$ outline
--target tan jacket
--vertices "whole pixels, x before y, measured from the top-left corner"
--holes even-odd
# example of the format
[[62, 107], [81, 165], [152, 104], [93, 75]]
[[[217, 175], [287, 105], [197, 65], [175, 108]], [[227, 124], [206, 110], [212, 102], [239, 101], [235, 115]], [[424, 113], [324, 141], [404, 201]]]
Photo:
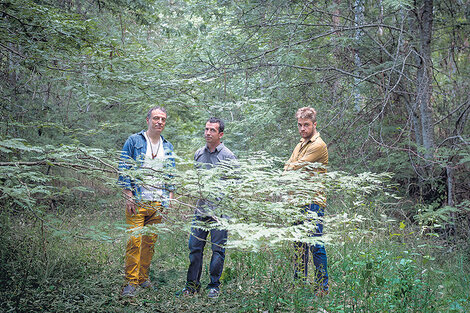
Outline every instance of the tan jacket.
[[[303, 138], [300, 141], [295, 148], [291, 156], [285, 165], [284, 170], [296, 170], [306, 165], [305, 162], [317, 163], [321, 163], [326, 166], [328, 165], [328, 154], [327, 147], [325, 143], [320, 137], [320, 133], [317, 132], [311, 139], [306, 142]], [[314, 171], [326, 174], [326, 168], [320, 168]]]
[[[321, 163], [325, 166], [329, 165], [328, 164], [328, 154], [327, 147], [325, 143], [320, 137], [320, 133], [317, 132], [311, 139], [306, 142], [303, 138], [302, 138], [295, 148], [291, 156], [287, 162], [284, 167], [285, 171], [290, 170], [295, 170], [299, 169], [303, 167], [309, 163]], [[317, 195], [322, 196], [322, 201], [316, 204], [324, 207], [326, 205], [326, 201], [322, 192]], [[315, 172], [320, 173], [326, 173], [326, 168], [321, 168], [313, 169], [312, 176]]]

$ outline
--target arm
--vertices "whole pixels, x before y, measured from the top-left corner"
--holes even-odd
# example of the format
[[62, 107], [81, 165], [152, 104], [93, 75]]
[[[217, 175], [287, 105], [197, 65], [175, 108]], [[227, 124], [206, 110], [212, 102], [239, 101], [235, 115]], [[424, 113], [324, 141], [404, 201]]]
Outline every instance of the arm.
[[[125, 198], [126, 206], [126, 212], [129, 214], [135, 214], [135, 204], [134, 197], [132, 191], [132, 182], [130, 177], [122, 174], [121, 173], [118, 180], [118, 184], [123, 188], [123, 194]], [[127, 170], [131, 168], [131, 164], [128, 162], [133, 159], [132, 156], [132, 148], [133, 144], [130, 138], [128, 138], [125, 143], [122, 150], [119, 163], [119, 170]]]
[[[321, 163], [324, 165], [328, 165], [328, 154], [326, 145], [322, 142], [315, 142], [308, 147], [304, 155], [299, 158], [296, 162], [290, 164], [291, 160], [289, 158], [288, 168], [292, 170], [296, 170], [303, 167], [309, 163]], [[320, 172], [324, 172], [323, 170], [319, 169]]]
[[[135, 156], [133, 154], [133, 143], [131, 139], [132, 138], [128, 138], [125, 143], [122, 149], [119, 162], [119, 167], [118, 165], [119, 170], [127, 170], [131, 169], [132, 165], [131, 163], [134, 159], [135, 161]], [[130, 177], [126, 175], [120, 174], [118, 180], [118, 185], [124, 189], [132, 190], [133, 189], [132, 182]]]

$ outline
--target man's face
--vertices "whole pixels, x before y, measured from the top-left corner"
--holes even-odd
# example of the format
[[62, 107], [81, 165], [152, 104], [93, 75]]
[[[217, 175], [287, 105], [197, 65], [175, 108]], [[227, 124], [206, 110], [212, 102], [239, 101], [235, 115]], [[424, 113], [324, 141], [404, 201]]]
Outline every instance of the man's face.
[[303, 118], [299, 118], [298, 121], [298, 129], [301, 136], [303, 138], [306, 140], [310, 139], [314, 134], [316, 129], [316, 122], [314, 123], [309, 119]]
[[205, 127], [204, 136], [206, 143], [210, 145], [214, 145], [219, 144], [221, 139], [223, 135], [223, 132], [219, 132], [219, 124], [217, 123], [213, 123], [207, 122]]
[[162, 132], [165, 126], [166, 122], [167, 115], [163, 112], [159, 110], [152, 110], [150, 118], [147, 118], [148, 129], [149, 131], [151, 130], [156, 131], [160, 133]]

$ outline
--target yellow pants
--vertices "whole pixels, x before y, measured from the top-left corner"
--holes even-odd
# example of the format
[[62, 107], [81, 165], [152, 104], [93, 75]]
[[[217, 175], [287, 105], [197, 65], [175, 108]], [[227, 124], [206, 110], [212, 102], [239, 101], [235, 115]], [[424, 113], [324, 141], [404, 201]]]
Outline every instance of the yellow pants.
[[[154, 252], [154, 245], [157, 238], [157, 234], [147, 235], [131, 236], [127, 244], [125, 266], [125, 278], [130, 284], [139, 285], [148, 280], [149, 274], [149, 268]], [[137, 204], [135, 214], [126, 213], [126, 221], [130, 229], [136, 230], [140, 229], [144, 226], [161, 223], [162, 217], [160, 214], [162, 207], [160, 202], [145, 201]]]

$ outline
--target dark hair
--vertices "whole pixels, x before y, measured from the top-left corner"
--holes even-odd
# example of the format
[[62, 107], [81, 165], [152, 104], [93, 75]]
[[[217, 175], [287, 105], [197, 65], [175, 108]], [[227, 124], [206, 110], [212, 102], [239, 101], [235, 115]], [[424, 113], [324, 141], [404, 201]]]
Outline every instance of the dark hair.
[[147, 119], [150, 119], [152, 111], [157, 110], [159, 110], [166, 114], [167, 116], [168, 118], [168, 116], [167, 112], [165, 108], [160, 106], [156, 106], [151, 108], [150, 108], [147, 114]]
[[219, 125], [219, 133], [224, 131], [225, 126], [223, 120], [219, 119], [221, 118], [212, 117], [208, 119], [207, 122], [212, 123], [218, 123]]

